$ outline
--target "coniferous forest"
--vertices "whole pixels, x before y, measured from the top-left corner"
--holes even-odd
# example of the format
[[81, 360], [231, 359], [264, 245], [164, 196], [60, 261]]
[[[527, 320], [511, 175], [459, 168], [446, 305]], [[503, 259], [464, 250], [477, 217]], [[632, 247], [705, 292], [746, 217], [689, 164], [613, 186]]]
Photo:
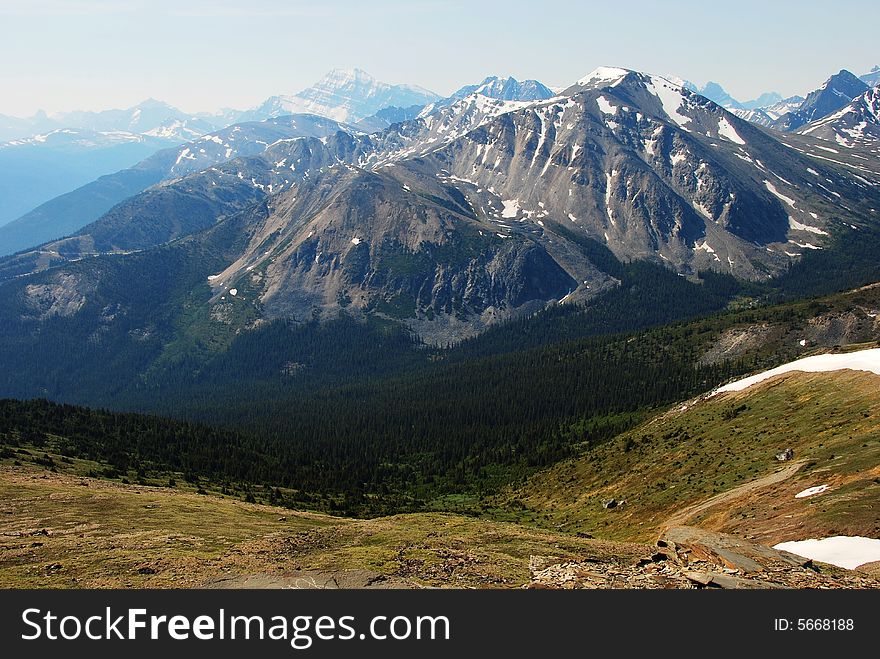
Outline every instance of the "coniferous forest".
[[[0, 440], [9, 447], [49, 447], [58, 454], [107, 464], [104, 475], [167, 480], [175, 475], [243, 494], [262, 487], [276, 501], [366, 516], [435, 506], [449, 495], [487, 493], [630, 428], [658, 409], [708, 390], [729, 378], [781, 357], [771, 354], [701, 366], [700, 356], [723, 329], [739, 324], [769, 321], [796, 325], [835, 302], [785, 302], [863, 284], [877, 274], [843, 249], [809, 257], [825, 261], [836, 259], [835, 276], [818, 282], [797, 266], [770, 287], [706, 271], [694, 282], [649, 262], [619, 263], [603, 246], [586, 244], [593, 258], [605, 263], [622, 284], [583, 306], [559, 306], [498, 326], [453, 346], [427, 346], [401, 324], [375, 316], [364, 319], [344, 314], [334, 320], [274, 321], [224, 339], [190, 331], [190, 343], [162, 341], [163, 336], [179, 336], [183, 321], [200, 328], [198, 315], [179, 317], [191, 300], [182, 295], [176, 308], [152, 308], [147, 281], [140, 306], [108, 331], [59, 318], [29, 343], [4, 343], [4, 390], [21, 398], [54, 400], [98, 409], [60, 405], [42, 400], [2, 402]], [[143, 255], [144, 270], [160, 268], [184, 290], [203, 277], [204, 263], [217, 267], [210, 254], [192, 255], [185, 244]], [[127, 323], [138, 323], [137, 313], [152, 318], [156, 334], [132, 342]], [[104, 277], [112, 281], [114, 263], [108, 260]]]

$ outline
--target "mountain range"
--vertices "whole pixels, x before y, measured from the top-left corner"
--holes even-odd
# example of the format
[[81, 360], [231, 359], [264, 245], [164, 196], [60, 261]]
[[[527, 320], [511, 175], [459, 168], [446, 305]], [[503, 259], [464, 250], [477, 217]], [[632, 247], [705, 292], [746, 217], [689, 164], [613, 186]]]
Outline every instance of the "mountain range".
[[[48, 238], [46, 245], [0, 260], [0, 279], [16, 279], [24, 291], [22, 319], [76, 316], [101, 278], [66, 275], [71, 266], [81, 273], [102, 254], [122, 255], [153, 250], [178, 242], [226, 254], [223, 268], [203, 274], [210, 293], [200, 304], [224, 325], [282, 318], [334, 317], [341, 313], [375, 315], [402, 323], [430, 342], [458, 341], [496, 324], [559, 303], [584, 303], [620, 284], [619, 264], [639, 259], [666, 266], [688, 278], [710, 269], [747, 280], [768, 281], [781, 276], [806, 253], [835, 248], [839, 236], [862, 228], [876, 206], [876, 168], [858, 163], [859, 153], [834, 156], [808, 128], [788, 137], [752, 126], [705, 97], [662, 77], [603, 66], [557, 95], [540, 83], [493, 77], [425, 107], [415, 117], [415, 106], [379, 132], [370, 133], [309, 114], [238, 124], [152, 156], [131, 169], [107, 176], [53, 201], [0, 230], [9, 253]], [[858, 79], [842, 71], [799, 104], [798, 117], [820, 116], [844, 87], [857, 92]], [[826, 130], [859, 130], [867, 151], [872, 133], [856, 126], [876, 116], [870, 102], [825, 122]], [[356, 87], [377, 88], [371, 77], [334, 73], [323, 80], [339, 82], [339, 99]], [[348, 103], [345, 111], [356, 117], [368, 106]], [[33, 276], [46, 283], [27, 289]]]
[[878, 154], [878, 140], [880, 140], [880, 87], [872, 87], [838, 110], [798, 129], [798, 133], [832, 141], [841, 146], [848, 148], [858, 144]]
[[[0, 117], [0, 146], [0, 227], [15, 220], [43, 203], [107, 174], [132, 166], [161, 149], [185, 142], [217, 129], [225, 121], [220, 117], [190, 116], [164, 103], [150, 99], [131, 108], [96, 112], [78, 111], [49, 116], [41, 112], [28, 119]], [[18, 248], [22, 242], [12, 239], [7, 241], [0, 237], [0, 254]], [[24, 246], [36, 244], [27, 239]]]
[[[68, 123], [81, 128], [55, 128], [45, 133], [10, 141], [7, 146], [26, 147], [4, 153], [13, 170], [21, 159], [26, 163], [16, 174], [6, 178], [12, 187], [25, 193], [0, 196], [0, 225], [20, 219], [0, 237], [0, 254], [7, 254], [77, 229], [132, 193], [135, 188], [118, 188], [100, 203], [79, 204], [80, 191], [74, 191], [76, 185], [115, 171], [114, 163], [125, 165], [168, 144], [195, 138], [234, 121], [248, 123], [300, 109], [327, 117], [345, 117], [356, 130], [371, 133], [434, 111], [474, 93], [497, 99], [541, 100], [551, 98], [554, 92], [538, 81], [491, 76], [479, 83], [462, 87], [446, 99], [411, 85], [391, 85], [377, 81], [361, 70], [334, 70], [314, 85], [293, 96], [276, 96], [249, 112], [226, 110], [210, 115], [187, 116], [169, 105], [151, 99], [129, 109], [98, 112], [74, 112], [48, 117], [39, 112], [33, 119], [33, 125], [52, 126]], [[854, 99], [853, 92], [868, 89], [850, 73], [842, 71], [812, 93], [809, 100], [799, 97], [784, 99], [769, 91], [753, 101], [742, 103], [731, 97], [718, 83], [711, 82], [700, 88], [684, 80], [669, 78], [684, 88], [701, 94], [749, 122], [782, 130], [808, 130], [804, 121], [823, 119], [833, 111], [841, 111], [845, 101]], [[59, 153], [56, 146], [64, 140], [77, 145], [83, 155], [82, 162], [95, 165], [78, 173], [79, 179], [67, 175], [67, 153]], [[126, 147], [132, 155], [127, 160], [105, 160], [98, 153], [108, 140], [138, 142], [138, 148]], [[149, 162], [137, 166], [137, 170], [153, 169]], [[817, 130], [816, 137], [825, 138], [828, 130]], [[70, 190], [72, 197], [52, 199]], [[860, 76], [868, 82], [876, 72]], [[51, 200], [49, 208], [35, 207]], [[148, 185], [156, 182], [155, 177], [147, 177]], [[93, 158], [88, 157], [90, 148], [95, 151]], [[92, 139], [96, 135], [105, 136], [100, 140]], [[77, 134], [90, 137], [74, 139]], [[32, 236], [28, 226], [35, 226]], [[66, 203], [75, 200], [70, 209]], [[35, 170], [31, 161], [39, 163]]]
[[[162, 181], [181, 177], [240, 156], [258, 154], [277, 141], [305, 136], [323, 137], [341, 129], [335, 121], [312, 115], [291, 115], [261, 122], [244, 122], [206, 135], [186, 144], [163, 149], [128, 168], [108, 174], [44, 203], [12, 222], [0, 227], [0, 255], [8, 254], [74, 232], [102, 215], [118, 203]], [[90, 150], [85, 156], [94, 163], [95, 154]]]
[[[763, 93], [753, 100], [742, 102], [732, 97], [719, 83], [712, 81], [707, 82], [704, 86], [699, 87], [693, 83], [674, 76], [666, 76], [667, 78], [688, 89], [699, 93], [729, 110], [754, 110], [758, 109], [767, 110], [780, 103], [789, 103], [792, 99], [799, 98], [798, 104], [803, 102], [803, 97], [791, 97], [791, 99], [784, 99], [778, 92], [772, 91]], [[873, 87], [880, 83], [880, 66], [876, 66], [868, 73], [858, 76], [859, 80], [869, 87]], [[853, 84], [849, 78], [855, 76], [844, 70], [837, 75], [843, 77], [847, 84]]]
[[[312, 114], [356, 123], [363, 120], [358, 129], [370, 132], [384, 128], [397, 121], [416, 116], [425, 104], [441, 98], [435, 94], [409, 85], [387, 85], [356, 69], [332, 71], [313, 86], [293, 96], [272, 97], [251, 111], [223, 110], [213, 114], [188, 115], [165, 103], [150, 99], [128, 109], [93, 112], [76, 111], [49, 116], [41, 112], [26, 120], [0, 116], [0, 139], [8, 138], [9, 142], [1, 145], [0, 164], [9, 161], [3, 169], [4, 189], [0, 190], [0, 226], [21, 219], [0, 236], [0, 254], [7, 254], [79, 228], [136, 190], [129, 186], [117, 187], [113, 181], [122, 178], [143, 180], [148, 186], [158, 181], [156, 177], [134, 177], [123, 172], [99, 186], [95, 193], [100, 196], [112, 189], [102, 202], [81, 204], [79, 186], [137, 163], [162, 148], [195, 140], [203, 135], [212, 134], [233, 124], [245, 124], [295, 114]], [[128, 156], [111, 159], [103, 151], [108, 142], [130, 144], [123, 149]], [[69, 191], [73, 197], [52, 201], [53, 217], [46, 217], [47, 209], [37, 206]], [[152, 170], [155, 161], [138, 164], [137, 170]], [[79, 159], [71, 162], [71, 149], [77, 149]], [[184, 158], [191, 161], [200, 150], [193, 150]]]
[[[540, 100], [504, 100], [473, 93], [435, 111], [368, 135], [327, 122], [312, 128], [321, 132], [277, 139], [240, 154], [227, 152], [234, 128], [163, 156], [165, 181], [126, 199], [72, 236], [0, 261], [4, 314], [28, 327], [69, 319], [99, 328], [107, 314], [133, 322], [125, 350], [138, 349], [138, 336], [152, 331], [136, 322], [143, 299], [164, 306], [186, 285], [187, 313], [203, 318], [191, 339], [204, 342], [203, 332], [237, 333], [276, 319], [334, 318], [342, 314], [380, 318], [407, 327], [429, 343], [456, 342], [506, 320], [522, 317], [553, 305], [587, 303], [620, 286], [625, 262], [648, 262], [693, 279], [707, 269], [753, 281], [774, 281], [810, 252], [838, 253], [847, 235], [873, 230], [879, 172], [857, 161], [858, 153], [830, 158], [821, 140], [771, 133], [739, 119], [711, 101], [658, 76], [604, 66], [553, 97]], [[154, 275], [177, 282], [165, 291], [118, 288], [109, 281], [141, 282], [130, 269], [181, 257], [189, 275], [162, 268]], [[189, 253], [216, 255], [190, 262]]]
[[[287, 116], [289, 117], [240, 122], [175, 149], [156, 154], [131, 168], [101, 178], [41, 205], [0, 229], [0, 255], [8, 254], [75, 231], [97, 218], [118, 202], [162, 180], [198, 170], [241, 155], [258, 153], [277, 140], [305, 135], [323, 136], [307, 128], [320, 119], [314, 115]], [[332, 90], [333, 101], [362, 109], [387, 103], [413, 100], [411, 87], [391, 86], [376, 81], [362, 72], [333, 72], [313, 87], [302, 92], [302, 97], [315, 98], [319, 90], [326, 96]], [[486, 97], [531, 99], [548, 98], [553, 92], [535, 81], [519, 82], [513, 78], [488, 77], [479, 85], [470, 86]], [[426, 109], [423, 103], [407, 107], [384, 106], [371, 116], [360, 118], [351, 128], [361, 132], [376, 132], [399, 122], [415, 118]], [[53, 141], [61, 135], [71, 136], [89, 133], [85, 131], [64, 129], [51, 132]], [[33, 198], [16, 196], [18, 207], [34, 208]], [[45, 146], [45, 135], [14, 143]], [[454, 94], [445, 104], [462, 97], [470, 87], [465, 87]], [[151, 137], [140, 138], [130, 133], [118, 132], [113, 135], [156, 141]], [[306, 127], [303, 133], [296, 128], [296, 116]], [[338, 130], [342, 125], [332, 121], [324, 126]], [[242, 118], [266, 113], [238, 113]], [[322, 108], [324, 114], [340, 114], [331, 109]], [[421, 101], [437, 97], [428, 93]], [[44, 195], [58, 188], [44, 188]]]

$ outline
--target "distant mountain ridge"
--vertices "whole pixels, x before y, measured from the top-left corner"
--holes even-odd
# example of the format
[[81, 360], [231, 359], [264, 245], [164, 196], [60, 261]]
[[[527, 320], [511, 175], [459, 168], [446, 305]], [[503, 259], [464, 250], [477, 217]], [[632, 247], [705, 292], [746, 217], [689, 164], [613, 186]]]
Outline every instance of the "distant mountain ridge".
[[[102, 177], [44, 203], [4, 226], [0, 226], [0, 256], [13, 253], [75, 232], [107, 212], [116, 204], [165, 180], [182, 177], [238, 157], [258, 154], [280, 140], [305, 136], [322, 138], [339, 130], [343, 127], [332, 120], [311, 115], [292, 115], [259, 122], [247, 122], [230, 126], [182, 145], [164, 149], [130, 167]], [[0, 146], [0, 164], [5, 150]]]
[[23, 214], [43, 203], [106, 174], [131, 166], [161, 149], [175, 144], [176, 140], [120, 131], [107, 131], [101, 132], [82, 129], [57, 129], [25, 139], [18, 139], [0, 144], [0, 254], [4, 254], [14, 244], [7, 242], [6, 228]]
[[[765, 92], [752, 101], [740, 102], [734, 98], [718, 83], [710, 82], [700, 88], [686, 81], [678, 80], [681, 85], [699, 93], [729, 110], [741, 118], [756, 124], [785, 132], [798, 131], [803, 127], [841, 110], [856, 98], [880, 82], [880, 66], [875, 66], [869, 73], [857, 76], [844, 69], [828, 78], [822, 86], [809, 93], [807, 97], [795, 96], [783, 99], [777, 92]], [[816, 136], [824, 134], [820, 130]]]
[[258, 120], [290, 114], [305, 113], [328, 117], [336, 121], [353, 123], [366, 118], [387, 107], [409, 107], [415, 105], [424, 105], [440, 99], [439, 95], [414, 85], [393, 85], [379, 81], [360, 69], [334, 69], [312, 86], [293, 95], [282, 95], [270, 97], [256, 108], [242, 114], [238, 120]]
[[[42, 112], [25, 119], [0, 117], [0, 226], [10, 223], [40, 205], [102, 176], [133, 165], [163, 148], [191, 140], [218, 129], [217, 119], [188, 115], [165, 103], [150, 99], [130, 108], [96, 112], [78, 111], [48, 116]], [[0, 234], [0, 255], [14, 246], [25, 247], [35, 243], [22, 244], [17, 240], [6, 242]]]
[[[199, 141], [197, 134], [191, 137], [197, 144], [183, 145], [174, 158], [176, 162], [169, 167], [155, 165], [165, 161], [165, 154], [138, 165], [135, 172], [121, 172], [65, 194], [39, 208], [33, 208], [38, 202], [16, 206], [19, 213], [32, 209], [0, 233], [0, 255], [12, 253], [75, 231], [105, 212], [115, 203], [169, 177], [182, 176], [235, 157], [260, 152], [277, 139], [298, 136], [322, 136], [328, 133], [308, 129], [303, 132], [284, 132], [295, 126], [298, 116], [301, 123], [319, 125], [319, 116], [298, 114], [271, 118], [257, 131], [255, 122], [239, 121], [235, 130], [212, 131]], [[407, 107], [385, 106], [387, 102], [412, 100], [415, 86], [387, 86], [361, 71], [356, 70], [349, 75], [343, 71], [331, 72], [314, 88], [301, 92], [294, 104], [305, 104], [327, 115], [347, 113], [346, 108], [357, 108], [358, 115], [378, 105], [383, 106], [373, 114], [358, 121], [352, 128], [369, 133], [385, 130], [392, 124], [414, 119], [425, 109], [424, 101], [437, 96], [416, 91], [419, 103]], [[551, 97], [553, 92], [538, 81], [490, 76], [478, 84], [464, 87], [451, 97], [428, 106], [435, 109], [449, 104], [473, 91], [489, 98], [525, 100], [539, 100]], [[143, 135], [120, 131], [99, 133], [83, 129], [60, 129], [15, 142], [45, 145], [49, 142], [78, 140], [85, 145], [90, 139], [146, 141], [166, 146], [173, 140], [166, 127], [186, 127], [175, 118]], [[156, 122], [146, 121], [145, 112], [161, 113], [171, 107], [158, 101], [141, 103], [141, 111], [111, 111], [103, 113], [78, 113], [89, 119], [92, 125], [125, 125], [141, 129]], [[285, 111], [277, 97], [264, 104], [264, 111], [271, 106], [274, 110], [237, 114], [244, 118]], [[342, 129], [343, 125], [329, 119], [325, 123], [329, 131]], [[317, 103], [316, 98], [325, 98], [325, 104]], [[16, 217], [13, 211], [6, 220], [12, 220]], [[255, 142], [247, 147], [243, 144], [249, 140]], [[330, 94], [334, 87], [338, 93]]]
[[796, 111], [805, 100], [802, 96], [795, 95], [781, 100], [771, 105], [761, 109], [774, 121], [778, 120], [781, 116], [789, 112]]
[[75, 129], [66, 128], [52, 130], [46, 133], [16, 139], [0, 143], [0, 150], [6, 149], [10, 150], [16, 147], [26, 147], [43, 146], [55, 148], [100, 147], [126, 143], [144, 143], [152, 141], [158, 144], [163, 144], [166, 138], [156, 135], [151, 135], [121, 131], [98, 131], [87, 129]]
[[0, 141], [8, 141], [26, 138], [62, 129], [74, 129], [98, 132], [126, 132], [167, 139], [188, 140], [227, 125], [225, 116], [221, 113], [214, 115], [203, 113], [194, 115], [186, 113], [166, 103], [151, 98], [129, 108], [98, 111], [74, 111], [48, 115], [43, 110], [26, 119], [0, 115]]
[[698, 88], [690, 82], [690, 88], [683, 84], [683, 86], [697, 92], [713, 101], [719, 105], [729, 110], [754, 110], [767, 107], [782, 100], [781, 94], [774, 92], [764, 92], [758, 98], [745, 102], [741, 102], [734, 98], [717, 82], [710, 81], [701, 88]]
[[497, 76], [489, 76], [479, 83], [467, 85], [460, 88], [448, 97], [425, 106], [419, 116], [427, 116], [443, 108], [452, 106], [459, 100], [476, 95], [487, 98], [502, 101], [513, 101], [517, 102], [545, 100], [555, 96], [555, 92], [535, 79], [520, 81], [511, 76], [504, 78]]
[[806, 97], [794, 96], [780, 100], [777, 95], [764, 95], [759, 99], [769, 104], [752, 107], [748, 103], [728, 108], [737, 116], [752, 123], [782, 132], [793, 132], [832, 142], [847, 149], [855, 146], [868, 147], [869, 152], [880, 154], [876, 144], [880, 136], [877, 117], [877, 93], [875, 87], [880, 81], [880, 67], [875, 66], [870, 73], [857, 76], [844, 69], [831, 76], [818, 88], [809, 93]]
[[458, 99], [477, 93], [487, 97], [502, 100], [536, 101], [550, 98], [555, 95], [551, 89], [536, 80], [527, 80], [519, 81], [511, 76], [504, 78], [497, 76], [488, 76], [478, 85], [468, 85], [461, 88], [452, 94], [451, 98]]

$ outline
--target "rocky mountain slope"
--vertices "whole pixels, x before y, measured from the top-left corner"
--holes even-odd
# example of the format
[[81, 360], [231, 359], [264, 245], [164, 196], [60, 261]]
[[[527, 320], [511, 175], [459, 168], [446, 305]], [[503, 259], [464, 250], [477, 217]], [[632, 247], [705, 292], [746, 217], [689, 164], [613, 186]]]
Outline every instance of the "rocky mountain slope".
[[531, 559], [532, 582], [529, 588], [594, 589], [752, 589], [877, 588], [879, 584], [873, 570], [851, 571], [817, 563], [789, 552], [777, 550], [743, 538], [692, 527], [674, 527], [664, 532], [656, 542], [656, 551], [634, 562], [603, 562], [592, 560], [556, 563], [554, 558], [536, 556]]
[[772, 126], [775, 120], [764, 110], [760, 108], [752, 109], [730, 108], [730, 112], [741, 119], [768, 128]]

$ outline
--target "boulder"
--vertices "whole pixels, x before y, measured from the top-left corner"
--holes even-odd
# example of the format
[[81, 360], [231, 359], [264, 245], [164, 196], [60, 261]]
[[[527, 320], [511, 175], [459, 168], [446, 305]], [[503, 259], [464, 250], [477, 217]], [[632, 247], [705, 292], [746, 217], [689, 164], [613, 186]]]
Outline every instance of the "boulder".
[[666, 553], [673, 553], [685, 564], [702, 561], [721, 568], [734, 569], [746, 574], [752, 574], [779, 567], [809, 567], [812, 563], [807, 559], [730, 535], [693, 527], [671, 527], [661, 537], [661, 541], [666, 543]]
[[776, 461], [784, 462], [789, 461], [794, 458], [794, 453], [793, 449], [789, 447], [782, 451], [775, 454]]

